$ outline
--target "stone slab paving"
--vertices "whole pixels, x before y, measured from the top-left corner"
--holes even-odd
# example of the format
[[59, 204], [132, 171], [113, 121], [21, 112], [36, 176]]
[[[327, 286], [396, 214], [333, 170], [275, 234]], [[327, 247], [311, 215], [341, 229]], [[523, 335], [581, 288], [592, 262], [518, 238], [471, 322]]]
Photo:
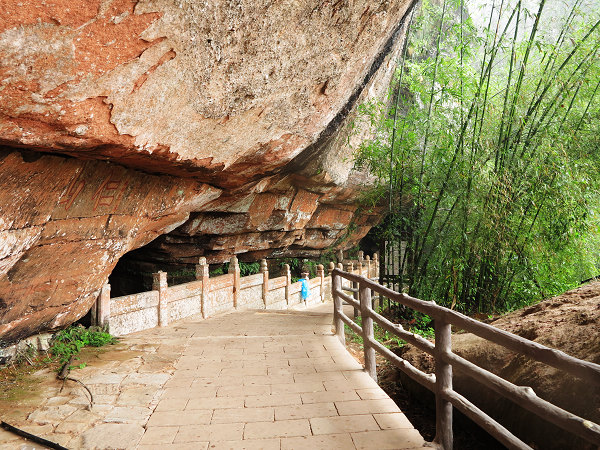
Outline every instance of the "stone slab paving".
[[[194, 449], [413, 449], [429, 447], [394, 403], [362, 369], [361, 365], [349, 354], [332, 333], [332, 304], [328, 303], [304, 310], [279, 312], [275, 311], [253, 311], [237, 312], [205, 320], [190, 318], [165, 328], [143, 331], [124, 338], [120, 349], [99, 355], [101, 363], [73, 373], [95, 392], [95, 406], [89, 411], [83, 391], [74, 384], [59, 392], [60, 383], [51, 381], [54, 374], [37, 374], [48, 379], [41, 403], [26, 415], [0, 413], [4, 420], [70, 448]], [[0, 449], [37, 448], [7, 432], [0, 431]]]

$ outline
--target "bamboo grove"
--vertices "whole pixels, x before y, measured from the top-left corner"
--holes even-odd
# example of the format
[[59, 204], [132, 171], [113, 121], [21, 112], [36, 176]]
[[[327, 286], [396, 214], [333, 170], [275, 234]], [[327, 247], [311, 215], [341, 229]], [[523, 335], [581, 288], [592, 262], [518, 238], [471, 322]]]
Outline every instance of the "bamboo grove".
[[[523, 0], [496, 0], [479, 11], [460, 0], [424, 0], [410, 23], [405, 46], [389, 98], [363, 106], [355, 126], [373, 126], [376, 138], [362, 143], [356, 152], [356, 164], [367, 168], [378, 178], [378, 186], [364, 198], [366, 203], [388, 203], [390, 213], [379, 229], [381, 240], [406, 242], [398, 273], [404, 277], [402, 284], [413, 295], [468, 312], [507, 311], [560, 292], [598, 274], [600, 239], [598, 225], [600, 149], [600, 25], [598, 9], [584, 0], [573, 0], [561, 14], [556, 14], [558, 0], [535, 0], [533, 6]], [[468, 13], [486, 16], [485, 24], [478, 26]]]

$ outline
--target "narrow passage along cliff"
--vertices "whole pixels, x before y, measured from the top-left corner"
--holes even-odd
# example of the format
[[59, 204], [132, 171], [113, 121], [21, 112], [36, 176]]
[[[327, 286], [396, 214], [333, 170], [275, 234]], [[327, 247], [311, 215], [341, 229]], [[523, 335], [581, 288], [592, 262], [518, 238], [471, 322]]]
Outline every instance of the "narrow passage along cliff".
[[334, 244], [345, 247], [359, 240], [377, 220], [374, 214], [356, 214], [358, 195], [370, 181], [367, 175], [352, 170], [351, 146], [364, 136], [349, 127], [358, 104], [386, 93], [402, 43], [405, 19], [411, 6], [408, 0], [366, 1], [294, 1], [52, 0], [33, 2], [6, 0], [0, 14], [0, 345], [43, 330], [64, 326], [86, 313], [122, 255], [153, 242], [140, 254], [154, 260], [190, 264], [205, 255], [211, 263], [224, 261], [235, 253], [250, 260], [269, 256], [314, 255]]

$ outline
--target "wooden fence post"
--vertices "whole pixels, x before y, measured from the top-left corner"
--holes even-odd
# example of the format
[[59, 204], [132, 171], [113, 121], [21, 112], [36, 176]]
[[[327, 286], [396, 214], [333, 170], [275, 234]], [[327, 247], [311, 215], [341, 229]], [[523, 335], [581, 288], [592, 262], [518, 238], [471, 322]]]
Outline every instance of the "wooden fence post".
[[152, 290], [158, 291], [159, 296], [158, 311], [158, 325], [162, 327], [167, 326], [169, 322], [169, 314], [167, 292], [167, 273], [162, 271], [153, 274], [153, 281]]
[[445, 450], [452, 450], [453, 444], [453, 431], [452, 427], [453, 419], [453, 415], [452, 404], [443, 398], [443, 390], [452, 390], [452, 365], [446, 362], [444, 356], [451, 353], [451, 325], [445, 322], [441, 316], [435, 319], [435, 359], [436, 365], [435, 369], [436, 381], [436, 436], [434, 440], [439, 445]]
[[[328, 271], [328, 275], [331, 279], [330, 284], [330, 290], [332, 287], [332, 282], [333, 278], [332, 274], [334, 269], [335, 271], [336, 266], [334, 262], [330, 262], [329, 264]], [[329, 297], [333, 300], [333, 296]]]
[[334, 324], [337, 336], [342, 345], [345, 347], [345, 337], [344, 324], [341, 318], [342, 310], [342, 300], [340, 296], [335, 291], [341, 291], [341, 285], [342, 279], [339, 274], [337, 274], [335, 270], [332, 273], [332, 292], [334, 303]]
[[240, 269], [237, 257], [233, 255], [230, 260], [228, 271], [229, 274], [233, 274], [233, 306], [236, 310], [238, 306], [238, 298], [240, 290]]
[[[353, 262], [350, 261], [346, 263], [346, 271], [353, 274], [354, 268]], [[353, 313], [353, 317], [356, 319], [358, 316], [358, 309], [354, 306]], [[353, 289], [358, 289], [358, 283], [354, 282], [351, 282], [350, 285]], [[353, 292], [352, 295], [356, 301], [360, 301], [359, 300], [358, 292]]]
[[269, 285], [269, 276], [268, 267], [266, 259], [262, 259], [260, 263], [260, 269], [263, 275], [262, 293], [263, 301], [266, 310], [267, 306], [267, 297]]
[[[373, 270], [373, 265], [371, 259], [369, 255], [368, 254], [365, 258], [366, 270], [366, 277], [370, 280], [374, 277]], [[379, 303], [379, 294], [374, 292], [375, 291], [371, 291], [371, 307], [376, 311]]]
[[317, 266], [317, 277], [319, 277], [320, 281], [320, 301], [323, 302], [325, 301], [325, 297], [324, 290], [325, 289], [324, 284], [324, 277], [325, 279], [324, 270], [324, 266], [320, 264], [318, 265]]
[[374, 339], [374, 329], [373, 320], [368, 309], [371, 308], [371, 291], [367, 285], [360, 283], [360, 301], [362, 321], [363, 339], [365, 369], [370, 376], [377, 382], [375, 350], [369, 343], [368, 339]]
[[101, 289], [99, 297], [97, 301], [97, 317], [98, 325], [104, 327], [110, 327], [110, 296], [111, 288], [109, 283], [105, 283]]
[[290, 299], [290, 294], [291, 278], [291, 274], [290, 265], [288, 264], [284, 264], [284, 271], [286, 279], [285, 291], [285, 295], [286, 303], [289, 307]]
[[202, 280], [202, 293], [200, 301], [200, 306], [202, 317], [205, 318], [208, 316], [207, 305], [208, 296], [209, 292], [209, 266], [205, 257], [200, 257], [199, 262], [196, 266], [196, 280]]

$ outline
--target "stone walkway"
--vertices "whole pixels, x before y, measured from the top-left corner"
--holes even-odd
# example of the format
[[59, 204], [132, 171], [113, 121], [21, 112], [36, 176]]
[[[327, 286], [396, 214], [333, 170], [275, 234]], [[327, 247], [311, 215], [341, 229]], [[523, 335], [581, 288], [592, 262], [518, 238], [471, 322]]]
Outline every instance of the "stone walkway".
[[[3, 420], [71, 448], [208, 449], [407, 449], [422, 448], [427, 445], [394, 403], [363, 370], [331, 333], [331, 303], [300, 311], [254, 311], [238, 312], [206, 320], [188, 319], [165, 328], [135, 333], [124, 338], [120, 348], [101, 354], [84, 369], [72, 372], [95, 393], [95, 403], [91, 411], [87, 408], [83, 390], [73, 383], [61, 392], [53, 374], [40, 372], [43, 390], [33, 410], [0, 411]], [[0, 448], [37, 448], [7, 432], [0, 430]]]

